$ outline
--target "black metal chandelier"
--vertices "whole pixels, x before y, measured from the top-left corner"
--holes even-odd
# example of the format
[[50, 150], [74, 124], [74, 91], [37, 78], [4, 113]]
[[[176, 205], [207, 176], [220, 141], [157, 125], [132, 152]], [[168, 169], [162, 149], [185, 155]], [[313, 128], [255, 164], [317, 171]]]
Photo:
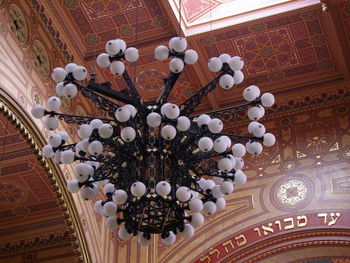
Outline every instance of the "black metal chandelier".
[[[242, 92], [247, 103], [197, 116], [193, 113], [204, 97], [219, 85], [226, 90], [243, 81], [243, 59], [226, 54], [210, 59], [208, 66], [212, 72], [218, 72], [218, 76], [195, 94], [179, 106], [168, 102], [169, 95], [185, 66], [196, 63], [198, 59], [197, 51], [187, 49], [186, 39], [174, 36], [169, 43], [169, 47], [159, 45], [155, 50], [155, 56], [159, 61], [171, 58], [169, 62], [170, 73], [164, 80], [164, 88], [156, 101], [143, 102], [134, 84], [125, 68], [123, 61], [136, 62], [139, 56], [137, 49], [132, 47], [127, 48], [125, 42], [120, 39], [108, 41], [106, 45], [106, 52], [97, 56], [97, 62], [100, 67], [107, 68], [115, 75], [121, 75], [129, 87], [122, 91], [113, 90], [110, 82], [98, 84], [93, 73], [87, 82], [87, 69], [70, 62], [65, 68], [54, 68], [52, 75], [57, 84], [56, 89], [57, 97], [50, 97], [47, 102], [47, 109], [39, 105], [33, 106], [32, 115], [36, 118], [46, 117], [44, 122], [47, 129], [54, 131], [59, 127], [58, 118], [68, 123], [80, 125], [76, 133], [82, 140], [76, 143], [68, 144], [68, 134], [63, 131], [52, 133], [47, 140], [49, 144], [43, 147], [42, 152], [45, 157], [52, 158], [57, 164], [69, 164], [76, 162], [74, 178], [67, 183], [68, 190], [73, 193], [79, 192], [84, 201], [93, 199], [99, 194], [99, 185], [103, 185], [102, 189], [107, 199], [94, 202], [94, 211], [106, 217], [106, 226], [111, 229], [119, 229], [118, 235], [122, 241], [138, 235], [138, 242], [142, 245], [149, 245], [153, 234], [160, 234], [163, 244], [170, 245], [175, 242], [177, 232], [187, 238], [192, 237], [196, 228], [202, 226], [204, 222], [203, 214], [211, 215], [226, 206], [225, 196], [232, 193], [235, 185], [243, 185], [247, 180], [242, 170], [244, 163], [242, 158], [246, 152], [255, 155], [261, 154], [264, 146], [272, 146], [275, 142], [275, 137], [270, 133], [265, 133], [265, 127], [257, 121], [265, 115], [264, 107], [271, 107], [274, 103], [274, 96], [268, 92], [261, 95], [259, 88], [251, 85]], [[76, 96], [78, 91], [105, 113], [105, 118], [58, 113], [61, 103], [60, 96], [72, 99]], [[247, 110], [251, 122], [248, 127], [249, 135], [224, 133], [221, 118], [238, 114]]]

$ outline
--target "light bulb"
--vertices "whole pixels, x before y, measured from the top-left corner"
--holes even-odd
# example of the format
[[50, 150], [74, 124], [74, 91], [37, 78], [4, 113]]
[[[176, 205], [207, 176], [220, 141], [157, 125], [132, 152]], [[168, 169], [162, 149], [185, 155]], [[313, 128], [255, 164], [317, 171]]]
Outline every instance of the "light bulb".
[[267, 133], [263, 135], [263, 143], [264, 145], [269, 147], [274, 145], [276, 141], [275, 137], [274, 135], [270, 133]]
[[239, 157], [239, 158], [243, 157], [246, 153], [246, 150], [244, 145], [240, 143], [237, 143], [233, 145], [232, 149], [232, 153], [235, 157]]
[[115, 112], [115, 116], [118, 121], [121, 122], [126, 122], [130, 119], [131, 115], [130, 111], [127, 107], [123, 106], [124, 107], [119, 107]]
[[118, 228], [118, 223], [117, 218], [118, 220], [117, 216], [110, 216], [106, 219], [106, 223], [105, 223], [108, 228], [112, 230], [114, 230]]
[[114, 56], [118, 54], [119, 53], [121, 49], [120, 45], [117, 40], [111, 40], [106, 43], [105, 48], [107, 52], [110, 56]]
[[201, 114], [197, 119], [197, 125], [200, 127], [204, 125], [208, 125], [211, 119], [211, 117], [209, 115], [205, 114]]
[[87, 162], [86, 163], [86, 164], [91, 166], [92, 168], [96, 170], [99, 166], [99, 162], [95, 161], [89, 161]]
[[103, 205], [103, 209], [102, 210], [104, 215], [107, 216], [113, 216], [115, 215], [117, 211], [117, 207], [115, 203], [113, 202], [107, 202]]
[[186, 131], [190, 128], [191, 124], [191, 122], [189, 118], [185, 116], [179, 116], [177, 120], [177, 124], [176, 128], [180, 131]]
[[73, 98], [77, 95], [78, 91], [77, 86], [74, 84], [70, 83], [66, 85], [65, 85], [63, 89], [64, 96], [68, 98]]
[[228, 150], [230, 148], [232, 143], [230, 138], [228, 136], [224, 135], [219, 137], [226, 142], [227, 148]]
[[96, 196], [96, 191], [94, 191], [93, 187], [87, 186], [86, 186], [82, 188], [79, 193], [82, 199], [86, 201], [91, 200]]
[[234, 156], [230, 154], [226, 156], [228, 157], [226, 158], [229, 158], [230, 159], [232, 163], [232, 167], [234, 168], [236, 164], [236, 160]]
[[98, 214], [103, 215], [103, 210], [102, 212], [103, 207], [102, 204], [102, 200], [98, 200], [100, 201], [96, 201], [93, 206], [93, 210]]
[[99, 126], [98, 131], [99, 135], [103, 138], [110, 138], [113, 134], [113, 127], [109, 124], [103, 124]]
[[92, 167], [91, 166], [84, 163], [80, 163], [75, 167], [75, 171], [74, 175], [76, 179], [80, 182], [84, 182], [86, 181], [93, 175], [94, 171]]
[[189, 65], [195, 64], [198, 60], [198, 53], [194, 50], [189, 50], [185, 51], [184, 62], [187, 64], [191, 64]]
[[224, 53], [219, 56], [219, 57], [223, 64], [224, 63], [229, 63], [230, 59], [231, 61], [231, 56], [228, 54]]
[[75, 79], [80, 81], [84, 81], [82, 80], [86, 79], [87, 75], [87, 71], [85, 67], [81, 66], [77, 66], [73, 71], [72, 73], [74, 78]]
[[221, 197], [222, 198], [218, 198], [215, 203], [216, 207], [217, 212], [218, 211], [223, 210], [226, 206], [226, 201], [225, 199]]
[[191, 193], [190, 189], [184, 186], [179, 187], [176, 191], [176, 197], [179, 201], [183, 202], [187, 202], [191, 197]]
[[165, 238], [161, 238], [162, 243], [167, 246], [169, 246], [175, 243], [176, 239], [176, 235], [171, 231], [169, 232], [169, 236]]
[[128, 198], [128, 196], [126, 192], [127, 191], [121, 190], [123, 189], [119, 189], [115, 191], [112, 198], [113, 198], [113, 201], [118, 205], [122, 205], [126, 203]]
[[237, 170], [234, 177], [234, 183], [237, 185], [243, 185], [247, 182], [247, 178], [245, 174], [240, 170]]
[[75, 155], [73, 151], [71, 150], [66, 150], [61, 153], [61, 159], [62, 163], [66, 164], [70, 164], [74, 161], [75, 157]]
[[186, 50], [187, 46], [187, 40], [185, 38], [181, 37], [173, 37], [169, 42], [169, 48], [170, 48], [177, 52], [184, 52]]
[[264, 93], [261, 97], [261, 102], [264, 107], [270, 107], [274, 105], [275, 103], [275, 99], [273, 94], [269, 93]]
[[251, 85], [253, 86], [250, 86], [244, 89], [243, 94], [244, 99], [248, 101], [252, 101], [256, 99], [260, 96], [260, 90], [257, 86]]
[[64, 81], [67, 75], [67, 73], [65, 69], [58, 67], [56, 68], [54, 68], [52, 73], [51, 76], [53, 80], [57, 83], [62, 82]]
[[213, 146], [213, 142], [211, 138], [207, 137], [202, 137], [198, 142], [198, 146], [201, 151], [204, 152], [208, 152], [212, 150]]
[[41, 119], [45, 114], [45, 108], [40, 105], [36, 105], [31, 109], [31, 113], [33, 117], [37, 119]]
[[219, 138], [217, 138], [214, 142], [213, 147], [214, 151], [218, 153], [222, 153], [226, 151], [227, 149], [227, 142], [226, 140], [221, 138], [220, 136]]
[[112, 74], [118, 75], [122, 75], [123, 74], [125, 70], [125, 66], [123, 62], [119, 61], [114, 61], [110, 64], [109, 68]]
[[123, 226], [119, 228], [118, 234], [119, 238], [123, 241], [129, 240], [132, 236], [132, 234], [127, 231], [125, 227], [126, 226]]
[[139, 57], [139, 53], [137, 49], [133, 47], [130, 47], [125, 50], [125, 58], [127, 61], [132, 63], [137, 61]]
[[64, 82], [60, 82], [56, 85], [55, 89], [56, 95], [59, 96], [65, 96], [64, 89]]
[[148, 126], [149, 126], [153, 128], [159, 127], [161, 123], [161, 115], [155, 112], [153, 112], [147, 115], [147, 122]]
[[49, 117], [45, 119], [44, 124], [45, 128], [52, 131], [58, 128], [58, 120], [54, 117]]
[[90, 139], [85, 139], [77, 143], [76, 147], [75, 148], [76, 152], [79, 153], [82, 151], [82, 152], [86, 153], [88, 152], [89, 140]]
[[266, 130], [264, 126], [265, 125], [259, 124], [252, 132], [252, 134], [256, 137], [261, 137], [265, 134]]
[[58, 97], [52, 96], [54, 97], [50, 97], [47, 102], [47, 107], [49, 111], [57, 111], [61, 106], [61, 101]]
[[220, 186], [220, 190], [223, 194], [228, 195], [232, 193], [234, 189], [234, 187], [232, 183], [228, 181], [223, 181], [225, 182], [222, 182]]
[[68, 73], [72, 73], [76, 67], [77, 67], [79, 66], [75, 63], [68, 63], [65, 67], [66, 72]]
[[221, 185], [215, 185], [212, 189], [211, 191], [214, 198], [219, 198], [223, 197], [223, 194], [221, 190]]
[[179, 107], [175, 104], [169, 104], [168, 106], [167, 104], [167, 108], [166, 106], [164, 110], [164, 115], [169, 119], [175, 119], [179, 116], [180, 112], [180, 111]]
[[91, 126], [88, 124], [81, 124], [83, 125], [79, 126], [77, 133], [79, 137], [83, 139], [90, 138], [91, 134], [92, 136], [92, 131], [93, 131]]
[[263, 150], [263, 149], [262, 145], [258, 142], [248, 142], [246, 146], [246, 149], [248, 153], [255, 155], [259, 155]]
[[227, 173], [228, 172], [232, 170], [233, 166], [233, 165], [230, 159], [228, 158], [223, 158], [218, 161], [218, 169], [222, 171]]
[[151, 242], [151, 238], [146, 238], [144, 234], [144, 233], [141, 232], [139, 235], [137, 241], [138, 239], [138, 244], [140, 244], [142, 246], [146, 246], [150, 245]]
[[146, 192], [146, 186], [141, 182], [136, 182], [131, 185], [131, 191], [132, 195], [136, 196], [134, 197], [139, 197], [143, 196]]
[[109, 67], [111, 63], [110, 60], [109, 55], [106, 53], [102, 53], [97, 56], [96, 61], [99, 67], [104, 68], [105, 68]]
[[238, 56], [235, 56], [231, 58], [228, 63], [231, 69], [231, 70], [236, 71], [242, 70], [243, 66], [244, 66], [244, 62], [242, 58]]
[[158, 46], [155, 50], [155, 57], [159, 60], [161, 61], [167, 59], [169, 56], [169, 50], [166, 46], [160, 45], [162, 46]]
[[103, 151], [103, 146], [101, 142], [99, 141], [94, 141], [89, 144], [88, 150], [91, 155], [100, 155]]
[[192, 199], [189, 203], [189, 209], [194, 213], [200, 213], [203, 209], [203, 203], [201, 199], [197, 198], [196, 199]]
[[181, 233], [180, 231], [180, 235], [184, 238], [189, 238], [193, 237], [195, 231], [194, 227], [190, 224], [185, 224], [184, 229]]
[[198, 228], [202, 226], [204, 223], [204, 218], [202, 214], [198, 213], [193, 213], [191, 216], [191, 224], [194, 228]]
[[120, 51], [123, 52], [126, 50], [126, 42], [124, 40], [120, 39], [116, 39], [115, 41], [117, 42], [120, 48]]
[[255, 128], [256, 129], [260, 124], [261, 123], [254, 121], [253, 121], [249, 123], [248, 128], [249, 133], [250, 133], [252, 134]]
[[54, 153], [52, 145], [45, 145], [42, 149], [42, 155], [46, 158], [52, 158], [54, 155]]
[[63, 141], [63, 142], [67, 143], [65, 142], [68, 142], [69, 136], [67, 132], [63, 131], [59, 131], [58, 133]]
[[74, 180], [69, 180], [67, 184], [67, 188], [70, 193], [75, 193], [79, 192], [80, 188], [79, 186], [79, 182], [78, 181], [73, 179]]
[[103, 192], [106, 196], [108, 193], [113, 193], [115, 190], [114, 184], [108, 183], [106, 185], [105, 184], [103, 188]]
[[234, 79], [231, 75], [227, 74], [225, 74], [221, 76], [219, 80], [219, 84], [222, 88], [227, 90], [232, 88], [235, 83]]
[[93, 119], [89, 124], [93, 130], [96, 129], [97, 129], [103, 124], [102, 120], [98, 119]]
[[248, 109], [248, 117], [250, 120], [254, 120], [255, 121], [261, 119], [263, 117], [263, 113], [261, 109], [259, 108], [261, 107], [255, 106]]
[[171, 125], [166, 125], [162, 127], [161, 132], [162, 137], [166, 140], [173, 140], [176, 136], [176, 129]]
[[244, 160], [241, 158], [236, 157], [235, 159], [235, 163], [234, 168], [235, 171], [240, 170], [243, 168], [244, 164]]
[[242, 83], [244, 79], [244, 75], [242, 71], [238, 70], [240, 71], [234, 71], [234, 77], [233, 75], [234, 83], [237, 85]]
[[172, 58], [169, 63], [169, 68], [171, 72], [175, 73], [179, 73], [183, 71], [184, 67], [184, 61], [183, 63], [182, 59], [178, 58]]
[[214, 118], [213, 120], [212, 118], [208, 124], [208, 128], [210, 132], [216, 134], [216, 133], [220, 133], [221, 132], [223, 128], [223, 124], [221, 120], [217, 118]]
[[213, 215], [216, 211], [216, 207], [215, 203], [211, 201], [208, 201], [204, 203], [203, 212], [207, 215]]
[[62, 152], [58, 151], [54, 153], [54, 157], [53, 158], [54, 162], [58, 164], [62, 164], [61, 159], [61, 153]]
[[156, 188], [156, 193], [161, 196], [166, 196], [170, 193], [171, 189], [171, 185], [167, 182], [165, 181], [161, 181], [157, 183]]
[[207, 181], [206, 179], [202, 189], [206, 191], [206, 190], [210, 190], [215, 186], [215, 182], [212, 180], [208, 179]]
[[134, 128], [130, 127], [126, 127], [122, 129], [120, 134], [122, 139], [126, 142], [130, 142], [134, 141], [134, 140], [136, 137], [136, 130], [135, 132]]
[[215, 72], [219, 72], [222, 68], [223, 64], [221, 60], [219, 59], [221, 58], [214, 57], [210, 59], [208, 63], [208, 67], [210, 71]]
[[137, 112], [136, 108], [134, 106], [130, 104], [127, 104], [123, 106], [128, 109], [130, 112], [131, 117], [134, 118], [136, 116]]

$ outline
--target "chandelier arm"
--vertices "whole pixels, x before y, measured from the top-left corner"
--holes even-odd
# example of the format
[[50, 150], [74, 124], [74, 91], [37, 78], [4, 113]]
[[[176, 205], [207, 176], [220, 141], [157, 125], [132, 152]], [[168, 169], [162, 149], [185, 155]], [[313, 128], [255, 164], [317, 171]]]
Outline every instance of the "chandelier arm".
[[161, 93], [157, 99], [157, 101], [155, 101], [159, 104], [163, 104], [166, 103], [171, 92], [171, 91], [175, 85], [176, 82], [181, 74], [181, 71], [180, 73], [176, 73], [170, 72], [168, 77], [165, 80], [164, 78], [165, 85], [164, 89], [161, 92]]
[[125, 70], [123, 73], [123, 77], [128, 86], [133, 99], [136, 101], [137, 105], [133, 105], [136, 106], [140, 106], [142, 102], [142, 100], [138, 91], [135, 86], [135, 85], [131, 79], [129, 74], [128, 73], [126, 69]]
[[[77, 124], [79, 125], [88, 123], [92, 120], [97, 118], [95, 117], [93, 116], [86, 116], [70, 114], [59, 113], [52, 111], [45, 111], [45, 115], [53, 116], [57, 116], [60, 120], [64, 120], [67, 124]], [[98, 118], [99, 119], [104, 122], [109, 122], [114, 121], [114, 119], [102, 118]]]
[[[210, 116], [212, 118], [223, 118], [233, 116], [245, 111], [246, 111], [249, 106], [255, 106], [257, 105], [262, 101], [259, 99], [253, 101], [239, 105], [226, 108], [204, 113]], [[192, 120], [200, 116], [200, 114], [196, 115], [194, 115], [189, 118]]]
[[214, 91], [216, 87], [219, 82], [221, 76], [225, 74], [225, 72], [223, 72], [205, 86], [202, 88], [195, 94], [186, 101], [180, 106], [181, 114], [182, 115], [188, 115], [192, 113], [194, 111], [195, 107], [199, 105], [204, 97], [208, 95], [210, 92]]
[[84, 97], [88, 98], [89, 99], [96, 105], [97, 105], [97, 108], [103, 110], [107, 112], [109, 116], [114, 117], [115, 115], [115, 110], [121, 106], [117, 104], [100, 95], [84, 86], [78, 86]]
[[222, 133], [219, 135], [223, 136], [227, 136], [232, 140], [237, 143], [245, 143], [249, 141], [254, 141], [261, 142], [263, 141], [263, 137], [247, 136], [245, 136], [237, 134]]
[[90, 80], [87, 86], [85, 87], [89, 90], [91, 90], [121, 102], [132, 105], [137, 106], [140, 104], [136, 99], [129, 96], [122, 92], [114, 90], [111, 87], [111, 83], [107, 82], [100, 84]]

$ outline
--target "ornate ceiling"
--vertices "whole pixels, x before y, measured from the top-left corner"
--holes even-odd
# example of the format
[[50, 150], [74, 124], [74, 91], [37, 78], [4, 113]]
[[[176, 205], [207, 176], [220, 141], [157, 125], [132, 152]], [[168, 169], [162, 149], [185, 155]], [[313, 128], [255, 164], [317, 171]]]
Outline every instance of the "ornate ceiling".
[[[323, 13], [320, 4], [193, 36], [187, 38], [190, 47], [198, 51], [200, 59], [196, 65], [186, 68], [175, 88], [171, 101], [182, 102], [191, 96], [214, 76], [207, 68], [208, 58], [224, 53], [242, 56], [246, 62], [244, 84], [227, 91], [216, 89], [201, 106], [199, 111], [218, 109], [240, 102], [243, 88], [250, 84], [257, 84], [264, 92], [271, 91], [277, 96], [277, 104], [269, 111], [264, 123], [278, 138], [279, 143], [257, 158], [246, 158], [246, 171], [249, 184], [240, 188], [228, 199], [228, 209], [206, 220], [206, 225], [198, 230], [195, 237], [189, 241], [179, 240], [171, 249], [167, 249], [156, 239], [148, 250], [138, 246], [135, 240], [121, 243], [115, 232], [105, 231], [103, 219], [92, 212], [92, 204], [75, 200], [88, 243], [92, 262], [170, 262], [326, 262], [333, 263], [348, 262], [350, 255], [348, 251], [350, 222], [349, 186], [350, 130], [350, 84], [349, 80], [350, 64], [350, 3], [346, 0], [329, 0], [328, 13]], [[125, 87], [121, 79], [95, 67], [94, 57], [103, 50], [105, 42], [111, 38], [122, 38], [139, 48], [141, 56], [135, 68], [129, 64], [129, 73], [136, 76], [137, 86], [145, 100], [156, 98], [162, 88], [162, 80], [168, 71], [168, 61], [159, 63], [153, 56], [154, 48], [177, 34], [178, 26], [168, 1], [139, 0], [139, 23], [136, 28], [136, 0], [64, 0], [54, 1], [30, 0], [23, 2], [12, 0], [1, 0], [0, 6], [0, 88], [27, 111], [36, 103], [42, 103], [53, 94], [53, 84], [48, 75], [49, 69], [73, 60], [86, 66], [90, 72], [97, 71], [99, 81], [111, 80], [118, 91]], [[4, 200], [0, 204], [0, 244], [5, 252], [7, 246], [23, 249], [0, 254], [0, 262], [7, 254], [22, 257], [33, 250], [16, 239], [35, 240], [30, 244], [37, 244], [36, 238], [39, 228], [43, 240], [50, 240], [50, 233], [59, 233], [64, 243], [64, 223], [45, 173], [16, 129], [1, 116], [0, 137], [0, 198]], [[80, 114], [97, 114], [92, 105], [80, 97], [73, 101], [64, 101], [63, 111]], [[225, 119], [225, 129], [246, 133], [247, 120], [243, 116]], [[59, 253], [72, 249], [65, 242]], [[21, 17], [23, 23], [13, 24], [13, 17]], [[67, 179], [71, 176], [69, 168], [65, 167], [63, 171]], [[42, 122], [32, 122], [41, 130]], [[19, 202], [10, 202], [15, 195]], [[17, 261], [30, 262], [26, 257]], [[7, 132], [4, 139], [4, 126]]]
[[0, 262], [40, 262], [53, 261], [58, 258], [61, 260], [74, 261], [76, 258], [75, 252], [71, 242], [71, 236], [56, 195], [48, 178], [47, 170], [38, 162], [38, 156], [34, 153], [32, 148], [22, 136], [20, 132], [2, 112], [0, 112], [0, 223]]

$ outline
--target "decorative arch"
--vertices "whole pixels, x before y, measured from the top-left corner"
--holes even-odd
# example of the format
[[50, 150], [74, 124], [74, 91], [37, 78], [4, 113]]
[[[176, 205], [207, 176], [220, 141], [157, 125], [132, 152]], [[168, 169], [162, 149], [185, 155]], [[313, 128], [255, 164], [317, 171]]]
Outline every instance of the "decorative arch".
[[20, 133], [30, 146], [36, 156], [37, 156], [38, 162], [44, 169], [46, 173], [52, 189], [57, 198], [57, 201], [62, 210], [63, 215], [68, 228], [72, 243], [79, 262], [92, 263], [87, 243], [72, 196], [68, 192], [65, 187], [66, 181], [59, 167], [50, 160], [45, 159], [42, 155], [41, 149], [44, 144], [44, 139], [37, 127], [33, 124], [25, 111], [0, 87], [0, 113], [3, 113], [9, 120], [20, 132]]

